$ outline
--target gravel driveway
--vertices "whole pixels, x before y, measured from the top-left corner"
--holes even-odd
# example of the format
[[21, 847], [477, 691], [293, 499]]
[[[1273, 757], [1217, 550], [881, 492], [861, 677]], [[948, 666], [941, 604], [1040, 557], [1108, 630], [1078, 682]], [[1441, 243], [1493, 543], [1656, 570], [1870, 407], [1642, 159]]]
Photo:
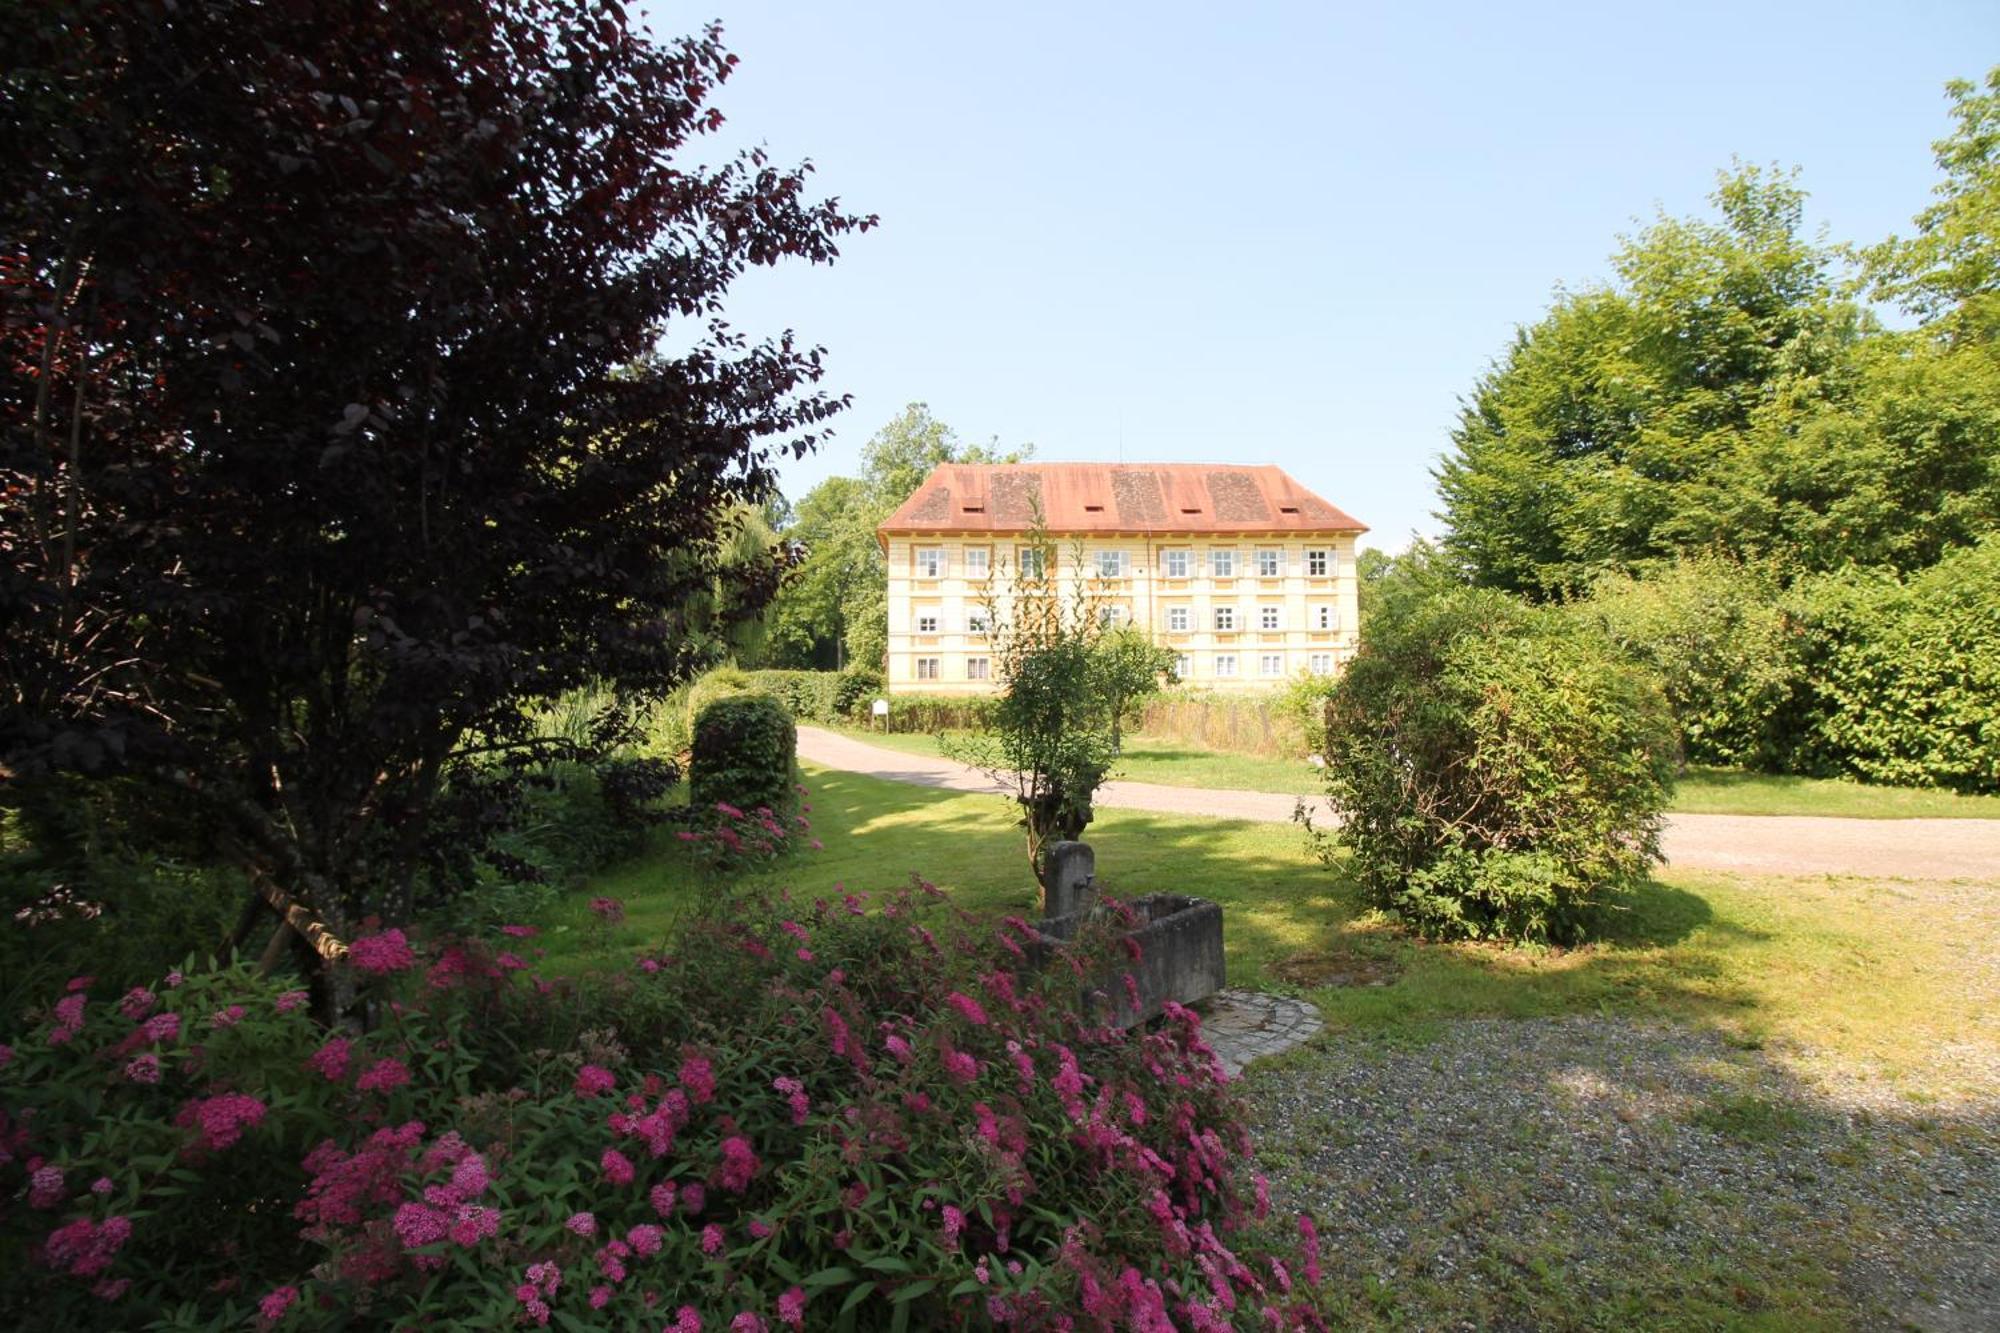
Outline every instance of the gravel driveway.
[[[1881, 820], [1817, 817], [1682, 814], [1670, 816], [1664, 842], [1669, 864], [1682, 868], [1794, 875], [1830, 874], [1933, 879], [2000, 878], [2000, 820], [1946, 819]], [[885, 779], [961, 791], [999, 791], [984, 774], [949, 759], [894, 751], [816, 727], [798, 728], [800, 757], [822, 766]], [[1094, 801], [1099, 807], [1289, 823], [1298, 798], [1276, 794], [1115, 781], [1103, 785]], [[1329, 827], [1333, 817], [1322, 801], [1316, 803], [1316, 823]]]
[[1774, 1316], [1772, 1327], [1793, 1327], [1801, 1309], [1823, 1312], [1832, 1327], [2000, 1330], [2000, 1063], [1984, 1053], [1985, 1091], [1947, 1105], [1926, 1105], [1837, 1073], [1804, 1081], [1767, 1053], [1732, 1048], [1716, 1035], [1673, 1025], [1572, 1017], [1546, 1020], [1463, 1020], [1446, 1024], [1437, 1040], [1414, 1048], [1339, 1035], [1250, 1076], [1245, 1086], [1259, 1112], [1259, 1144], [1277, 1194], [1316, 1213], [1332, 1259], [1335, 1289], [1364, 1294], [1350, 1320], [1420, 1328], [1713, 1327]]

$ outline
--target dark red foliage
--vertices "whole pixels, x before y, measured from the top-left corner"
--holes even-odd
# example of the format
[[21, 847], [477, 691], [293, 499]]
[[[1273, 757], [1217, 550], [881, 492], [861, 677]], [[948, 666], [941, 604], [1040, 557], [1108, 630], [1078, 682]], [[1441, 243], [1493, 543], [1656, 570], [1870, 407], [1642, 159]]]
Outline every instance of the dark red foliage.
[[[414, 0], [410, 2], [74, 0], [25, 7], [9, 19], [0, 118], [0, 685], [0, 777], [17, 789], [57, 772], [134, 776], [175, 789], [233, 854], [272, 873], [336, 925], [364, 910], [398, 911], [442, 774], [471, 734], [485, 747], [522, 741], [521, 704], [597, 678], [657, 690], [699, 666], [713, 642], [715, 604], [755, 609], [779, 571], [726, 566], [715, 538], [728, 506], [769, 494], [771, 450], [805, 451], [840, 401], [816, 391], [821, 355], [790, 340], [751, 345], [720, 322], [720, 297], [746, 265], [834, 258], [837, 238], [870, 222], [807, 196], [806, 169], [774, 169], [759, 152], [701, 167], [689, 155], [720, 118], [707, 100], [736, 64], [715, 30], [664, 44], [633, 29], [613, 0]], [[677, 353], [654, 350], [671, 321]]]

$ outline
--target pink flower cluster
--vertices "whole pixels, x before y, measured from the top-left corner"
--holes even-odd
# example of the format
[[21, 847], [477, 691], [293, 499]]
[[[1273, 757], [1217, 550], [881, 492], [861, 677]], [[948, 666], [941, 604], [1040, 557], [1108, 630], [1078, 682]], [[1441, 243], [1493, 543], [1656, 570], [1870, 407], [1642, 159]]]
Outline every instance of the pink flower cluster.
[[55, 1024], [47, 1039], [49, 1047], [59, 1047], [73, 1041], [83, 1028], [86, 997], [80, 993], [70, 993], [54, 1005]]
[[551, 1316], [551, 1308], [548, 1301], [554, 1297], [562, 1282], [562, 1269], [551, 1260], [532, 1265], [527, 1269], [525, 1281], [515, 1288], [515, 1297], [523, 1307], [523, 1316], [538, 1326], [547, 1326]]
[[90, 1277], [102, 1272], [131, 1236], [132, 1224], [128, 1218], [115, 1216], [96, 1224], [87, 1218], [80, 1218], [52, 1232], [43, 1244], [43, 1258], [52, 1267], [75, 1277]]
[[194, 1127], [199, 1131], [195, 1146], [208, 1151], [220, 1151], [235, 1145], [245, 1131], [262, 1124], [267, 1111], [266, 1103], [257, 1098], [241, 1093], [226, 1093], [214, 1097], [193, 1099], [184, 1106], [175, 1123], [183, 1127]]
[[308, 1068], [320, 1074], [329, 1081], [339, 1082], [345, 1078], [351, 1055], [353, 1042], [344, 1036], [328, 1039], [305, 1063]]
[[749, 1140], [741, 1135], [734, 1135], [725, 1139], [722, 1145], [722, 1162], [720, 1170], [720, 1184], [725, 1190], [739, 1194], [745, 1192], [760, 1164]]
[[805, 1124], [810, 1114], [810, 1100], [804, 1089], [803, 1083], [798, 1079], [785, 1076], [774, 1078], [772, 1086], [775, 1090], [785, 1095], [792, 1115], [792, 1123], [796, 1126]]
[[376, 1091], [387, 1092], [410, 1082], [411, 1074], [404, 1062], [391, 1058], [386, 1058], [376, 1062], [360, 1076], [356, 1083], [357, 1090], [366, 1091]]
[[355, 939], [349, 946], [349, 961], [357, 970], [375, 975], [386, 975], [404, 971], [416, 966], [415, 955], [403, 931], [398, 928]]

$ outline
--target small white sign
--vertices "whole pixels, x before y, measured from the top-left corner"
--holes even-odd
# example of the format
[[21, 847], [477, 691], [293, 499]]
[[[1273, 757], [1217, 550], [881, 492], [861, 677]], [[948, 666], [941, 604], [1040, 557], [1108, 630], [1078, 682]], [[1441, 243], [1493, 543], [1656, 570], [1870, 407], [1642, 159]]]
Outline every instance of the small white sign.
[[872, 712], [874, 716], [881, 717], [886, 716], [889, 711], [889, 704], [887, 700], [878, 698], [872, 703]]

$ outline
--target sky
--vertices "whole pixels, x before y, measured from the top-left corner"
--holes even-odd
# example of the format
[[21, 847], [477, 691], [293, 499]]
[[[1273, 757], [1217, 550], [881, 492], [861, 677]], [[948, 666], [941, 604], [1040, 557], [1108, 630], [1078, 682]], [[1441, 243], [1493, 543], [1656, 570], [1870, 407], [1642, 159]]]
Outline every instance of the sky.
[[744, 333], [790, 330], [828, 351], [827, 389], [853, 397], [827, 445], [781, 474], [794, 501], [825, 476], [855, 472], [864, 441], [908, 402], [923, 401], [966, 440], [1033, 445], [1040, 460], [1273, 462], [1374, 529], [1365, 542], [1393, 551], [1441, 529], [1432, 474], [1466, 393], [1558, 289], [1604, 280], [1617, 241], [1657, 215], [1703, 213], [1717, 173], [1734, 159], [1801, 168], [1812, 224], [1838, 240], [1869, 242], [1908, 228], [1938, 178], [1929, 145], [1949, 130], [1943, 84], [2000, 64], [2000, 2], [1602, 4], [860, 4], [711, 0], [705, 9], [652, 5], [639, 13], [663, 37], [718, 17], [741, 66], [715, 99], [729, 122], [700, 155], [762, 143], [780, 164], [811, 159], [818, 189], [881, 224], [844, 242], [837, 264], [756, 270], [731, 290], [729, 320]]

